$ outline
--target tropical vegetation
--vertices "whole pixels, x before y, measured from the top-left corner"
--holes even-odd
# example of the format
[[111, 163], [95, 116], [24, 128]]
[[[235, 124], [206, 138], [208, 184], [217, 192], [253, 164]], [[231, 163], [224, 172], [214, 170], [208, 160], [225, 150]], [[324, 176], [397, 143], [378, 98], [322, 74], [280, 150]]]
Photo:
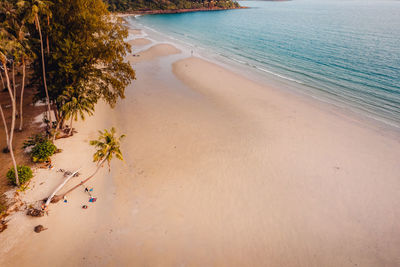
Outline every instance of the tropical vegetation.
[[49, 139], [46, 139], [41, 142], [36, 143], [33, 147], [31, 151], [31, 157], [33, 162], [44, 162], [49, 161], [51, 156], [56, 152], [57, 148]]
[[105, 0], [109, 5], [109, 9], [112, 11], [126, 12], [133, 11], [161, 10], [193, 9], [198, 9], [231, 8], [238, 8], [239, 4], [233, 0], [197, 0], [193, 1], [189, 0]]
[[[52, 143], [56, 137], [64, 137], [73, 134], [72, 122], [94, 114], [96, 103], [101, 100], [113, 107], [119, 98], [124, 98], [127, 85], [135, 78], [135, 73], [129, 63], [123, 59], [130, 51], [130, 45], [123, 41], [128, 35], [127, 27], [108, 11], [108, 5], [101, 0], [0, 0], [0, 67], [1, 89], [8, 91], [11, 110], [11, 122], [7, 120], [4, 111], [5, 106], [0, 105], [0, 113], [6, 136], [7, 149], [12, 159], [16, 186], [25, 182], [25, 178], [19, 177], [18, 165], [15, 159], [13, 141], [18, 119], [20, 132], [24, 130], [23, 113], [24, 91], [29, 90], [35, 93], [34, 101], [44, 103], [45, 109], [46, 132], [45, 136], [37, 136], [26, 142], [33, 146], [31, 153], [33, 161], [47, 161], [57, 148]], [[22, 72], [22, 78], [17, 83], [17, 76]]]
[[114, 157], [120, 160], [124, 160], [123, 159], [122, 153], [120, 148], [121, 144], [121, 140], [126, 136], [124, 135], [117, 136], [116, 131], [113, 126], [109, 131], [106, 128], [103, 132], [99, 130], [99, 136], [97, 140], [90, 141], [90, 145], [94, 146], [96, 148], [96, 152], [93, 155], [93, 160], [97, 165], [97, 167], [93, 174], [88, 177], [61, 195], [55, 195], [57, 191], [61, 189], [65, 185], [67, 181], [64, 181], [49, 198], [46, 202], [46, 206], [51, 202], [57, 202], [76, 189], [86, 183], [96, 175], [97, 173], [104, 165], [106, 162], [110, 170], [110, 165], [111, 161]]
[[[33, 174], [31, 169], [29, 166], [19, 165], [17, 167], [18, 171], [19, 183], [22, 185], [29, 181], [33, 176]], [[10, 168], [6, 175], [10, 183], [14, 185], [17, 185], [17, 182], [14, 168]]]

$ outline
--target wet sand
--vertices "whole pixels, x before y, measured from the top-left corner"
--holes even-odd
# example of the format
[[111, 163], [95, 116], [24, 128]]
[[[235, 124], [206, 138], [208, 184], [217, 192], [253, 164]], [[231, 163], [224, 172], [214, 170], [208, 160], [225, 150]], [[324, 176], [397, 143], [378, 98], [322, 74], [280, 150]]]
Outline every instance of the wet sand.
[[151, 41], [145, 38], [138, 38], [134, 39], [128, 42], [130, 44], [135, 47], [144, 46], [152, 43], [151, 42]]
[[[198, 58], [182, 58], [179, 49], [167, 44], [159, 44], [129, 59], [134, 64], [138, 78], [126, 91], [126, 96], [113, 111], [102, 104], [97, 107], [95, 116], [78, 125], [79, 135], [58, 142], [65, 151], [55, 157], [55, 168], [75, 169], [81, 165], [88, 166], [84, 174], [90, 173], [92, 151], [88, 147], [87, 141], [96, 137], [96, 131], [112, 125], [127, 136], [122, 145], [125, 162], [113, 162], [111, 172], [105, 170], [91, 183], [99, 200], [85, 211], [79, 207], [88, 200], [83, 190], [74, 192], [69, 198], [69, 204], [61, 203], [52, 206], [50, 216], [38, 219], [19, 218], [25, 225], [13, 226], [0, 236], [0, 242], [15, 240], [0, 255], [0, 266], [272, 266], [399, 266], [400, 228], [400, 178], [400, 137], [336, 109], [326, 108], [319, 102], [265, 85], [256, 83], [214, 64]], [[36, 235], [29, 227], [41, 223], [50, 229]], [[17, 227], [29, 230], [17, 235]], [[56, 177], [57, 172], [48, 171], [50, 177]]]

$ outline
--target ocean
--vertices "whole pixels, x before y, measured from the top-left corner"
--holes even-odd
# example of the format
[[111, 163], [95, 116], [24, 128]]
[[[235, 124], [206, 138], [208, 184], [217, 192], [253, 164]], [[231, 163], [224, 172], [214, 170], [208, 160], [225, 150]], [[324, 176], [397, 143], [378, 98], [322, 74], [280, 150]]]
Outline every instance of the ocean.
[[240, 4], [250, 8], [234, 10], [137, 16], [131, 19], [133, 23], [148, 27], [187, 44], [192, 47], [218, 56], [262, 75], [273, 76], [292, 85], [310, 95], [350, 109], [391, 125], [400, 127], [400, 1], [338, 0], [319, 1], [315, 0], [296, 0], [292, 1], [241, 1]]

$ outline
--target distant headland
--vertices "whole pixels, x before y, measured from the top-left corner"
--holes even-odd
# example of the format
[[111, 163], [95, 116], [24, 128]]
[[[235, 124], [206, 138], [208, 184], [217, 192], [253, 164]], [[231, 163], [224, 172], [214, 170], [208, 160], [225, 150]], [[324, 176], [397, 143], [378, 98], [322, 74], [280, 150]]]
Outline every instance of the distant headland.
[[236, 9], [244, 9], [249, 7], [245, 7], [239, 6], [240, 7], [222, 8], [217, 7], [211, 8], [203, 8], [185, 9], [181, 9], [161, 10], [143, 10], [120, 12], [116, 12], [117, 15], [121, 17], [133, 15], [137, 15], [156, 14], [166, 14], [185, 13], [189, 12], [210, 11], [218, 11]]
[[213, 11], [233, 9], [237, 9], [246, 8], [240, 6], [237, 1], [229, 0], [221, 0], [201, 1], [177, 0], [165, 0], [143, 1], [132, 1], [110, 0], [105, 0], [109, 6], [109, 10], [116, 13], [121, 15], [150, 14], [178, 13], [202, 11]]

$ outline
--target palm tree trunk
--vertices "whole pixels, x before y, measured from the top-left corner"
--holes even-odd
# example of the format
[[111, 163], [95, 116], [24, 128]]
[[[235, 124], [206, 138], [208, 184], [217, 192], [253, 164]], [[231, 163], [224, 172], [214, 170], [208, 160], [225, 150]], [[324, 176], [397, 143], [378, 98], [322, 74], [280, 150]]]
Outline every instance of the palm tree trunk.
[[94, 173], [84, 180], [82, 181], [78, 184], [72, 188], [68, 190], [68, 191], [61, 195], [58, 195], [54, 196], [51, 202], [54, 203], [55, 203], [62, 199], [67, 195], [79, 187], [87, 182], [97, 174], [97, 173], [104, 164], [107, 159], [107, 155], [101, 162], [96, 169]]
[[42, 69], [43, 75], [43, 79], [46, 96], [46, 101], [48, 112], [48, 118], [51, 125], [52, 120], [51, 119], [51, 112], [49, 96], [47, 87], [46, 76], [45, 64], [44, 57], [43, 41], [41, 29], [39, 19], [37, 14], [35, 17], [35, 18], [38, 28], [40, 38], [41, 48]]
[[53, 143], [56, 139], [57, 133], [59, 129], [61, 120], [57, 120], [56, 128], [55, 129], [52, 140], [53, 140]]
[[22, 73], [22, 84], [21, 89], [20, 106], [20, 120], [19, 131], [22, 131], [23, 125], [23, 98], [24, 94], [25, 80], [25, 72], [26, 66], [24, 57], [22, 57], [22, 66], [23, 64]]
[[49, 45], [49, 40], [47, 35], [46, 37], [47, 49], [47, 53], [49, 56], [50, 52]]
[[[49, 41], [48, 35], [46, 35], [47, 50], [47, 54], [49, 55], [50, 54]], [[49, 16], [47, 16], [47, 26], [51, 25], [50, 24]]]
[[10, 81], [5, 61], [1, 62], [3, 63], [9, 94], [12, 102], [12, 118], [11, 125], [8, 142], [8, 146], [14, 167], [17, 187], [18, 186], [20, 185], [19, 181], [17, 165], [13, 151], [12, 143], [15, 125], [16, 107], [16, 102], [12, 92], [11, 89]]
[[15, 68], [14, 61], [13, 59], [12, 68], [12, 78], [13, 90], [13, 94], [15, 98], [16, 96], [16, 89], [15, 74]]
[[89, 181], [89, 180], [95, 176], [100, 169], [101, 167], [102, 169], [103, 165], [105, 162], [107, 158], [108, 157], [105, 157], [100, 164], [99, 164], [94, 173], [87, 178], [83, 181], [82, 181], [78, 184], [72, 188], [70, 189], [61, 196], [63, 197], [75, 190], [75, 189]]
[[55, 104], [57, 103], [53, 103], [53, 108], [55, 119], [58, 123], [60, 120], [60, 116], [57, 105]]
[[6, 88], [5, 87], [4, 80], [0, 69], [0, 75], [2, 86], [2, 90]]
[[7, 147], [8, 148], [9, 139], [8, 128], [5, 118], [2, 107], [1, 108], [1, 103], [0, 106], [0, 111], [1, 115], [5, 130], [6, 137]]
[[70, 126], [69, 135], [73, 134], [72, 133], [73, 117], [73, 116], [72, 114], [71, 119]]
[[52, 136], [53, 143], [56, 139], [56, 136], [60, 125], [60, 121], [59, 114], [57, 108], [57, 106], [54, 102], [53, 104], [53, 108], [54, 112], [55, 120], [57, 123], [56, 122], [56, 127], [54, 131], [53, 138]]

